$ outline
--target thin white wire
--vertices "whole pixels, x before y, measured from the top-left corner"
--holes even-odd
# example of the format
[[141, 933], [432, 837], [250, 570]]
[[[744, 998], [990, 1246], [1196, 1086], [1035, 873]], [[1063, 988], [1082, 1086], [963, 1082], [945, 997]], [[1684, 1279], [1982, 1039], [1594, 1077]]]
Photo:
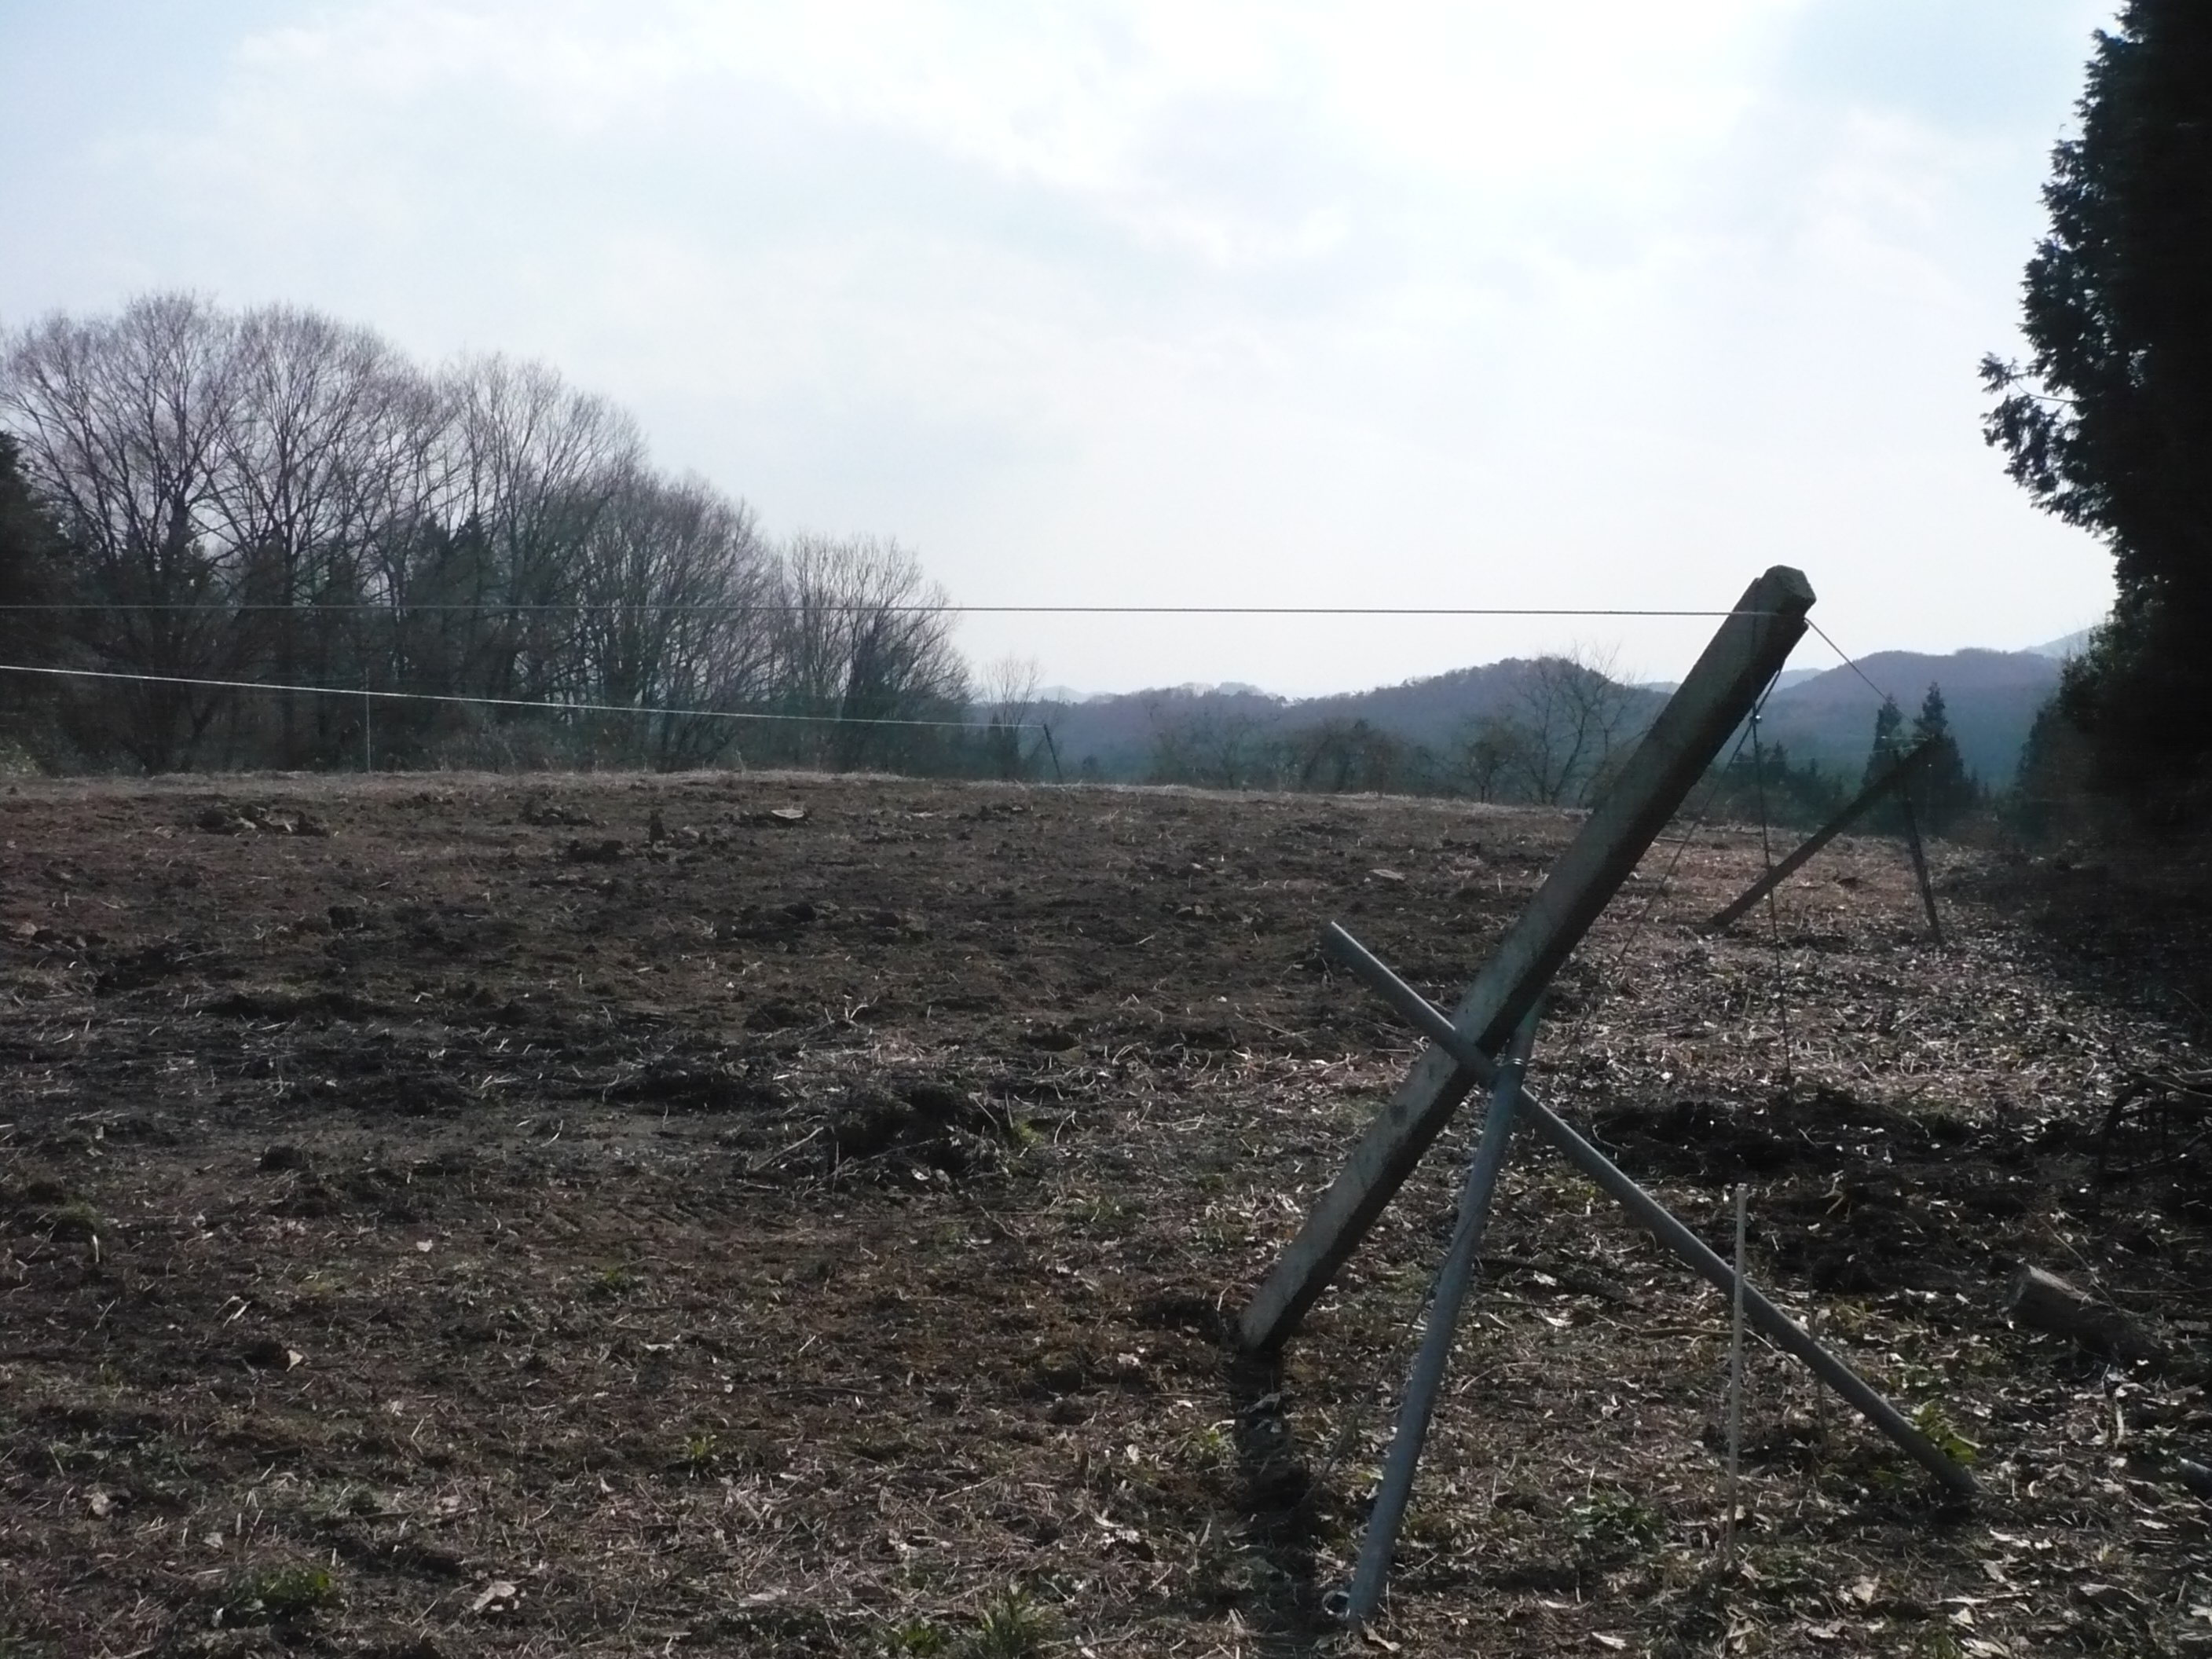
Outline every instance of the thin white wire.
[[630, 612], [735, 614], [1063, 615], [1308, 617], [1580, 617], [1721, 618], [1733, 616], [1766, 617], [1776, 613], [1698, 609], [1395, 606], [1298, 606], [1145, 605], [799, 604], [786, 602], [562, 602], [545, 604], [490, 602], [364, 602], [281, 604], [215, 602], [167, 603], [102, 600], [0, 604], [0, 612], [122, 611], [175, 613], [378, 614], [430, 613], [578, 614]]
[[[557, 714], [592, 713], [774, 722], [787, 721], [962, 730], [978, 729], [975, 722], [648, 707], [589, 702], [556, 702], [521, 699], [153, 674], [0, 663], [0, 672], [226, 690], [289, 692], [354, 699], [374, 699], [531, 709]], [[1000, 730], [1044, 730], [1042, 722], [1004, 722]]]

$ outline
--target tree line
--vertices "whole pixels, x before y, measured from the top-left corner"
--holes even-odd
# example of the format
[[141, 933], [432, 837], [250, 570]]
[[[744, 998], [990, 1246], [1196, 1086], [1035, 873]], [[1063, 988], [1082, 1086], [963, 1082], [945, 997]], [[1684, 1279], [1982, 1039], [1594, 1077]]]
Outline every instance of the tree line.
[[[866, 538], [763, 537], [750, 508], [702, 479], [656, 471], [630, 416], [541, 364], [489, 355], [426, 368], [367, 330], [285, 305], [230, 313], [189, 294], [140, 297], [108, 317], [51, 316], [0, 340], [0, 636], [7, 662], [114, 678], [0, 676], [0, 714], [15, 744], [50, 765], [143, 769], [626, 763], [676, 768], [726, 760], [949, 771], [994, 765], [1006, 736], [967, 732], [970, 676], [951, 642], [945, 593], [896, 543]], [[342, 688], [360, 696], [242, 687]]]
[[1231, 788], [1264, 787], [1317, 793], [1401, 793], [1452, 796], [1504, 804], [1579, 806], [1595, 795], [1644, 728], [1657, 698], [1614, 678], [1609, 658], [1582, 652], [1498, 665], [1514, 672], [1514, 685], [1499, 707], [1468, 717], [1437, 743], [1417, 742], [1364, 717], [1327, 718], [1287, 727], [1249, 708], [1178, 709], [1171, 701], [1154, 705], [1150, 780]]
[[[1156, 709], [1149, 781], [1231, 789], [1261, 788], [1306, 793], [1402, 793], [1500, 804], [1577, 808], [1594, 805], [1656, 715], [1661, 699], [1612, 678], [1605, 665], [1580, 653], [1523, 663], [1513, 693], [1501, 708], [1464, 720], [1440, 743], [1413, 742], [1366, 719], [1331, 719], [1282, 727], [1249, 708]], [[1707, 817], [1812, 829], [1832, 819], [1854, 795], [1924, 743], [1931, 751], [1915, 770], [1907, 792], [1870, 812], [1866, 828], [1901, 832], [1906, 801], [1921, 827], [1932, 835], [1954, 835], [2000, 808], [2013, 817], [2010, 798], [1998, 799], [1968, 768], [1954, 734], [1940, 684], [1931, 684], [1910, 722], [1893, 697], [1877, 708], [1864, 763], [1854, 768], [1793, 757], [1785, 744], [1765, 742], [1748, 726], [1694, 799]]]
[[2199, 0], [2128, 0], [2112, 30], [2100, 31], [2077, 110], [2078, 134], [2057, 144], [2043, 196], [2050, 226], [2026, 267], [2021, 322], [2029, 352], [2023, 362], [1988, 356], [1981, 374], [1994, 397], [1984, 434], [2038, 507], [2097, 536], [2112, 556], [2118, 601], [2032, 734], [2021, 781], [2045, 829], [2085, 827], [2117, 808], [2140, 824], [2203, 823], [2212, 806], [2212, 9]]

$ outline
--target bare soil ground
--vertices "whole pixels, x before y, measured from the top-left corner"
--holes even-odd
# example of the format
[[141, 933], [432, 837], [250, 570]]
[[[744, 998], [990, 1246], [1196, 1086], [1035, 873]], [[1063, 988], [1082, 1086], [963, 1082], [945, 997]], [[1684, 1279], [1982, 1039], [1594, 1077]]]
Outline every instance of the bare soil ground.
[[[1233, 1358], [1220, 1332], [1414, 1053], [1407, 1034], [1314, 949], [1336, 919], [1442, 1000], [1456, 993], [1575, 828], [1567, 817], [1423, 802], [724, 776], [18, 785], [0, 804], [0, 1654], [1304, 1654], [1345, 1647], [1323, 1602], [1346, 1576], [1449, 1209], [1465, 1134], [1449, 1136], [1278, 1365]], [[1778, 921], [1709, 940], [1693, 927], [1760, 867], [1757, 830], [1712, 827], [1652, 856], [1560, 983], [1534, 1085], [1718, 1243], [1732, 1182], [1749, 1182], [1758, 1275], [1928, 1427], [1971, 1451], [1988, 1495], [1962, 1510], [1771, 1352], [1754, 1356], [1738, 1556], [1720, 1571], [1725, 1307], [1533, 1144], [1510, 1171], [1376, 1642], [1407, 1652], [1986, 1656], [2212, 1652], [2206, 1503], [2174, 1479], [2177, 1455], [2207, 1461], [2208, 1161], [2202, 1055], [2212, 953], [2188, 871], [2078, 868], [1937, 848], [1950, 947], [1929, 943], [1896, 846], [1845, 841], [1786, 890]], [[2137, 1319], [2163, 1354], [2129, 1363], [2013, 1324], [2002, 1293], [2020, 1262], [2061, 1271]]]

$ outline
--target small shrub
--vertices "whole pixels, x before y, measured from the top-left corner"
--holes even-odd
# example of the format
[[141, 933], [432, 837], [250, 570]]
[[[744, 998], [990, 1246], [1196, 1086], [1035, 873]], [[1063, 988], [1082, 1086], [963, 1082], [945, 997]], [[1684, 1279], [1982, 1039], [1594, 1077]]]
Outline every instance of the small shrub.
[[892, 1655], [916, 1656], [922, 1659], [947, 1653], [948, 1638], [941, 1628], [926, 1619], [908, 1620], [893, 1629], [888, 1636], [888, 1650]]
[[1201, 1426], [1183, 1438], [1176, 1446], [1177, 1461], [1200, 1474], [1231, 1468], [1236, 1459], [1236, 1449], [1231, 1431], [1231, 1423], [1213, 1423]]
[[1567, 1511], [1568, 1530], [1578, 1550], [1595, 1559], [1616, 1560], [1639, 1554], [1656, 1546], [1664, 1528], [1659, 1516], [1636, 1497], [1623, 1492], [1594, 1492]]
[[90, 1204], [79, 1200], [74, 1200], [61, 1205], [46, 1213], [42, 1219], [51, 1237], [57, 1240], [94, 1238], [102, 1230], [101, 1218]]
[[696, 1475], [711, 1472], [718, 1462], [721, 1450], [718, 1436], [709, 1431], [697, 1431], [687, 1436], [680, 1460], [686, 1471]]
[[216, 1611], [217, 1624], [290, 1623], [301, 1621], [336, 1599], [336, 1584], [331, 1571], [319, 1566], [294, 1565], [265, 1570], [235, 1580]]
[[1939, 1404], [1931, 1401], [1918, 1407], [1912, 1414], [1915, 1426], [1948, 1458], [1962, 1466], [1971, 1466], [1979, 1448], [1959, 1433], [1954, 1425]]
[[985, 1608], [975, 1630], [958, 1650], [963, 1659], [1029, 1659], [1042, 1652], [1054, 1629], [1053, 1617], [1015, 1586]]
[[586, 1285], [586, 1294], [596, 1300], [612, 1300], [625, 1295], [635, 1289], [639, 1280], [633, 1273], [620, 1266], [610, 1266], [592, 1275]]

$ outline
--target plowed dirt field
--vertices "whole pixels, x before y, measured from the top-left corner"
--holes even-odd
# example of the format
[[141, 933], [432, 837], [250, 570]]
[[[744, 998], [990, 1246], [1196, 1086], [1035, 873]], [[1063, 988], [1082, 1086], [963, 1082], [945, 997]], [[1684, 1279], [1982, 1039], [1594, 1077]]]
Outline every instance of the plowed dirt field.
[[[1570, 816], [1431, 802], [725, 775], [22, 783], [0, 795], [0, 1654], [1302, 1654], [1357, 1647], [1327, 1616], [1354, 1553], [1473, 1120], [1457, 1125], [1278, 1363], [1234, 1358], [1222, 1330], [1416, 1052], [1408, 1033], [1315, 948], [1333, 919], [1448, 1003], [1576, 829]], [[1721, 1570], [1726, 1307], [1533, 1143], [1509, 1171], [1377, 1640], [1407, 1652], [1984, 1656], [2212, 1652], [2206, 1504], [2177, 1474], [2209, 1456], [2205, 965], [2203, 912], [2138, 872], [1935, 850], [1949, 946], [1929, 942], [1897, 845], [1847, 839], [1729, 937], [1694, 927], [1760, 869], [1758, 830], [1711, 825], [1655, 852], [1560, 981], [1532, 1073], [1546, 1097], [1718, 1244], [1734, 1182], [1748, 1182], [1756, 1275], [1977, 1470], [1986, 1496], [1962, 1510], [1775, 1353], [1754, 1352], [1737, 1555]], [[2014, 1325], [2004, 1290], [2023, 1262], [2059, 1272], [2130, 1315], [2157, 1352], [2130, 1360]]]

